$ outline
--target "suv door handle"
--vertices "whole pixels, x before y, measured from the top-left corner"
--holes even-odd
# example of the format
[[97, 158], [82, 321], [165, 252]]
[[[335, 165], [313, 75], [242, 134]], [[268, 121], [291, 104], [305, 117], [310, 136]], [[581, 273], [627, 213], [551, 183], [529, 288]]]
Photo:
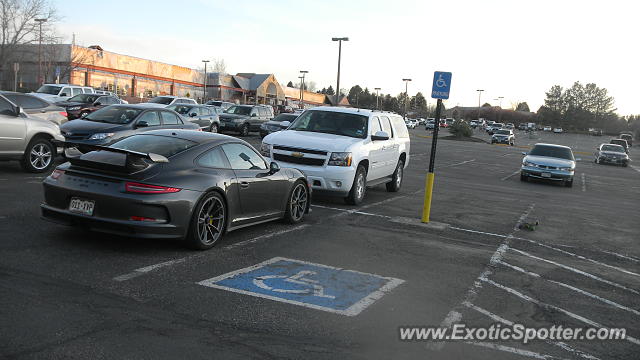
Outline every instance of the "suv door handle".
[[249, 183], [245, 181], [244, 181], [240, 182], [241, 189], [242, 188], [247, 188], [249, 187]]

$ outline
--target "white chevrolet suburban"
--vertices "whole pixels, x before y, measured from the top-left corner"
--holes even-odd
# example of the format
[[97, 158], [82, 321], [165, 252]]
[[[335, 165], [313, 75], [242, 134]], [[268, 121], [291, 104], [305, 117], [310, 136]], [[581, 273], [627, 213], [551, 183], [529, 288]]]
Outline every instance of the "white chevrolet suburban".
[[326, 107], [316, 107], [303, 112], [286, 130], [266, 135], [261, 145], [261, 154], [282, 166], [297, 168], [305, 173], [314, 192], [324, 193], [344, 197], [347, 203], [357, 205], [363, 200], [367, 186], [385, 183], [388, 191], [395, 192], [401, 188], [404, 169], [409, 163], [410, 143], [408, 131], [402, 117], [394, 113], [348, 108]]

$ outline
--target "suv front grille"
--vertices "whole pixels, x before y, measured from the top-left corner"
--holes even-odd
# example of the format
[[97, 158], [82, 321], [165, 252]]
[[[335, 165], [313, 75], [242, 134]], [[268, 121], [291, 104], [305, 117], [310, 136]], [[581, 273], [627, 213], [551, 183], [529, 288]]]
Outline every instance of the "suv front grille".
[[288, 163], [305, 165], [314, 166], [324, 166], [325, 159], [314, 158], [296, 157], [284, 154], [274, 153], [273, 156], [274, 160], [280, 161]]
[[320, 155], [327, 155], [327, 151], [315, 150], [301, 148], [291, 147], [279, 145], [274, 145], [273, 148], [274, 149], [287, 151], [305, 153]]

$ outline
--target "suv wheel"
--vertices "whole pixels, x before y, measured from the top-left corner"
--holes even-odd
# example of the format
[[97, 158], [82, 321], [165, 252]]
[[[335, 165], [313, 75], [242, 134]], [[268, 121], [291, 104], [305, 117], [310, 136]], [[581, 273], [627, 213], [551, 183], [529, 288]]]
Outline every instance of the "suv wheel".
[[402, 183], [403, 177], [404, 164], [403, 160], [399, 160], [396, 168], [393, 174], [392, 179], [390, 182], [386, 183], [386, 188], [388, 192], [395, 192], [399, 191]]
[[243, 124], [241, 127], [240, 131], [240, 135], [243, 136], [248, 136], [250, 131], [249, 125], [247, 124]]
[[348, 195], [345, 199], [346, 203], [352, 205], [357, 205], [361, 203], [365, 195], [366, 191], [366, 171], [363, 165], [359, 165], [357, 169], [352, 187]]
[[24, 170], [29, 172], [36, 173], [45, 172], [51, 168], [54, 162], [56, 151], [52, 143], [48, 140], [44, 138], [36, 138], [30, 142], [25, 151], [21, 164]]
[[209, 130], [212, 133], [218, 133], [218, 125], [216, 123], [212, 123]]

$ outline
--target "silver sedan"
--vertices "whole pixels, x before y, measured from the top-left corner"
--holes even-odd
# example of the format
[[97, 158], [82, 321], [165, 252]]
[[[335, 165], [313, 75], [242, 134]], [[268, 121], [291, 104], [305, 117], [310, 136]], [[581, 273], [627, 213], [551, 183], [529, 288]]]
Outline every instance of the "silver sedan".
[[572, 186], [576, 164], [576, 160], [572, 152], [571, 148], [561, 145], [537, 143], [529, 153], [523, 153], [525, 156], [522, 161], [521, 172], [521, 181], [527, 181], [532, 178], [535, 179], [544, 179], [562, 182], [568, 187]]

